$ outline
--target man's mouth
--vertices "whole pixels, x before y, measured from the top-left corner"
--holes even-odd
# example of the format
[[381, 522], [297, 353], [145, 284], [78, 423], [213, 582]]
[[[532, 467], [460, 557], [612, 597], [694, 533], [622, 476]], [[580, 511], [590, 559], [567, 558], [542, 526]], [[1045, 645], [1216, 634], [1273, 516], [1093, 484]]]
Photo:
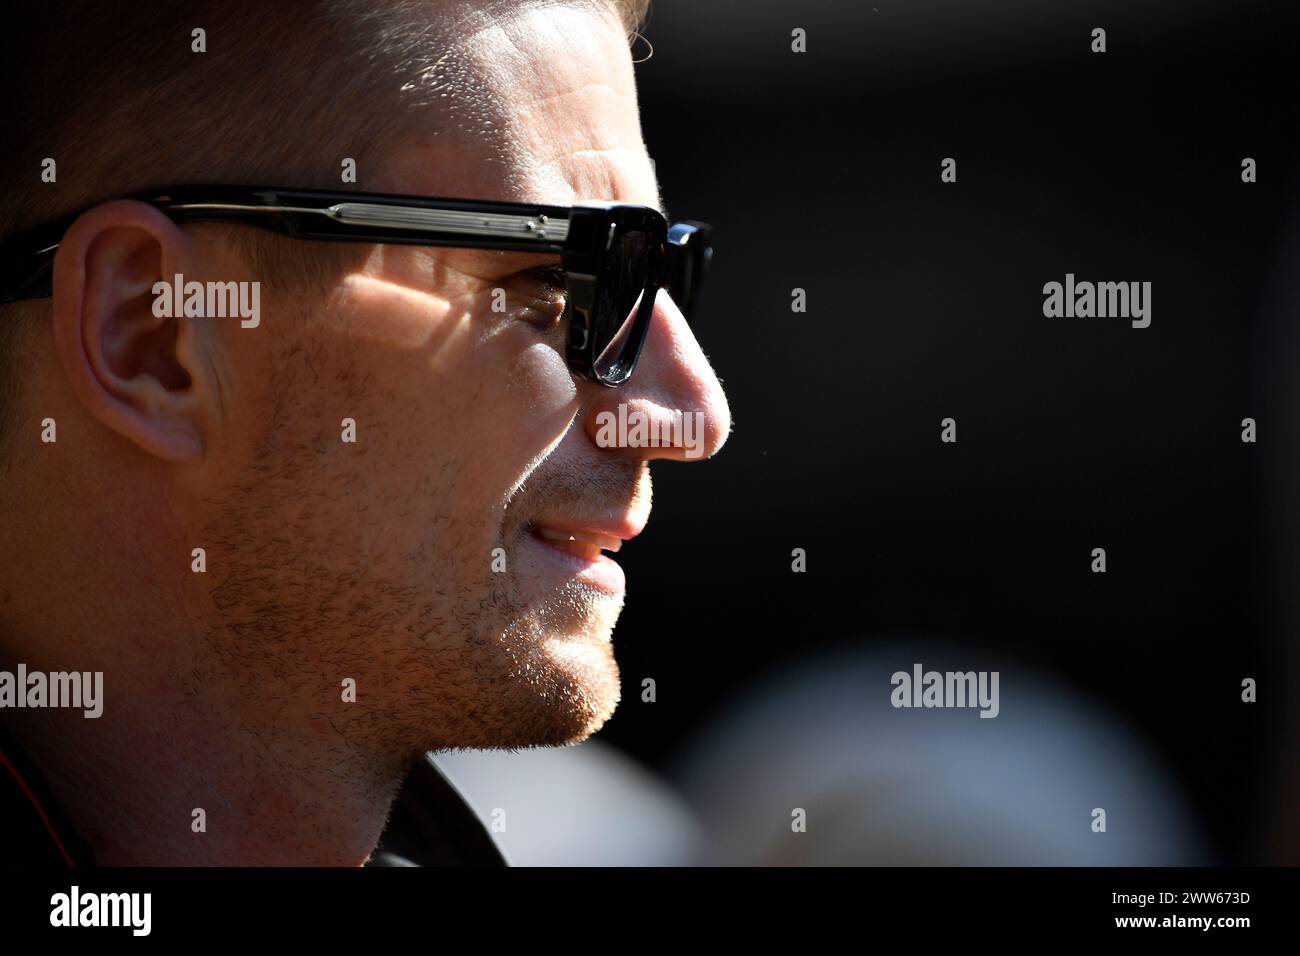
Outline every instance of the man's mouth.
[[611, 594], [620, 594], [624, 590], [625, 581], [622, 569], [607, 553], [617, 553], [625, 542], [640, 532], [645, 520], [644, 514], [638, 518], [611, 518], [541, 517], [532, 522], [529, 529], [531, 538], [539, 544], [542, 553], [552, 558], [544, 563], [567, 579], [576, 579]]
[[569, 531], [543, 526], [534, 526], [534, 533], [546, 543], [581, 558], [592, 561], [599, 559], [603, 551], [618, 552], [623, 542], [621, 538], [596, 532], [582, 531]]

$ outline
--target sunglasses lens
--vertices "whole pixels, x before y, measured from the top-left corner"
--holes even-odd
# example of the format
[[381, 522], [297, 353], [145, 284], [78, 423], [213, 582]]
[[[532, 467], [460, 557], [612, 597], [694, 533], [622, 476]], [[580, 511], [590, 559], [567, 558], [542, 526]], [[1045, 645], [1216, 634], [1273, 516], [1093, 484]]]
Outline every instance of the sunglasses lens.
[[649, 232], [630, 229], [617, 237], [612, 247], [608, 272], [602, 279], [599, 289], [594, 327], [596, 360], [593, 368], [599, 380], [615, 383], [626, 377], [644, 339], [645, 327], [637, 322], [649, 283], [654, 239]]

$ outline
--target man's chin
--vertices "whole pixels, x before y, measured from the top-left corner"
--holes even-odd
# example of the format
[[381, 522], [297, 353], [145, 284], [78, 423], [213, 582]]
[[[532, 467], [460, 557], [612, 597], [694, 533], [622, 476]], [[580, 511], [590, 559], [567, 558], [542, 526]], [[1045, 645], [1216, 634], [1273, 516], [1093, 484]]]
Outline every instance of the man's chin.
[[620, 700], [620, 675], [608, 643], [594, 643], [588, 636], [573, 637], [559, 635], [545, 637], [528, 667], [513, 669], [496, 699], [499, 723], [491, 738], [472, 746], [495, 748], [522, 748], [542, 746], [559, 746], [579, 743], [598, 731], [613, 714]]
[[563, 746], [581, 743], [600, 731], [616, 710], [620, 699], [618, 679], [614, 678], [612, 685], [586, 697], [580, 706], [565, 706], [555, 713], [557, 718], [550, 732], [530, 745], [535, 746]]
[[550, 672], [548, 681], [555, 693], [543, 694], [539, 702], [542, 707], [554, 714], [551, 739], [545, 743], [554, 745], [578, 743], [598, 731], [612, 715], [620, 701], [620, 675], [610, 639], [611, 623], [608, 627], [593, 628], [576, 634], [550, 633], [543, 637], [539, 650]]
[[572, 583], [561, 591], [526, 605], [527, 610], [515, 617], [496, 645], [499, 655], [494, 667], [502, 676], [496, 687], [485, 694], [495, 712], [495, 739], [478, 746], [502, 747], [557, 746], [581, 742], [599, 730], [612, 715], [620, 700], [620, 677], [611, 637], [622, 606], [622, 595], [614, 596]]

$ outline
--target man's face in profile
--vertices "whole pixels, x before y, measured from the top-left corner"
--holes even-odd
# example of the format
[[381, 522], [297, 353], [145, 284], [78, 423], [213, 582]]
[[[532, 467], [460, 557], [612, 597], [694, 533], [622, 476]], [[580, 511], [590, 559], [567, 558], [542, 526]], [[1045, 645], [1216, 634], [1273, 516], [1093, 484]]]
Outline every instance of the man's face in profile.
[[[205, 462], [201, 483], [180, 493], [204, 520], [193, 534], [223, 558], [193, 613], [235, 687], [263, 695], [266, 677], [240, 676], [245, 667], [281, 669], [277, 683], [315, 718], [316, 731], [363, 747], [520, 746], [577, 741], [599, 728], [618, 704], [619, 682], [610, 636], [624, 599], [623, 572], [605, 555], [642, 530], [651, 508], [649, 457], [686, 457], [680, 448], [602, 448], [596, 444], [596, 416], [621, 404], [658, 418], [675, 410], [704, 414], [704, 455], [713, 453], [729, 431], [729, 413], [718, 383], [672, 299], [661, 291], [642, 360], [629, 384], [614, 390], [575, 377], [565, 364], [561, 296], [529, 253], [381, 245], [326, 284], [290, 301], [263, 296], [263, 334], [228, 326], [230, 392], [222, 447]], [[524, 4], [463, 36], [438, 75], [427, 77], [427, 130], [419, 110], [408, 114], [401, 144], [363, 186], [389, 193], [569, 204], [602, 199], [658, 206], [658, 188], [641, 135], [632, 65], [624, 32], [613, 11]], [[357, 680], [357, 703], [333, 708], [329, 697], [346, 677]], [[356, 421], [356, 443], [340, 440], [345, 417]], [[453, 105], [438, 92], [454, 87]]]
[[[195, 183], [339, 190], [339, 169], [354, 161], [356, 192], [569, 206], [594, 201], [659, 206], [658, 185], [642, 139], [626, 24], [616, 3], [315, 0], [280, 9], [263, 33], [244, 4], [205, 6], [211, 52], [195, 54], [158, 10], [85, 11], [85, 22], [35, 11], [27, 70], [109, 31], [139, 59], [137, 73], [94, 60], [74, 88], [46, 85], [22, 122], [32, 130], [26, 148], [58, 154], [72, 171], [47, 191], [24, 190], [13, 217], [29, 225], [82, 209], [56, 242], [50, 296], [5, 307], [3, 319], [28, 337], [0, 341], [23, 386], [0, 413], [8, 470], [0, 489], [0, 550], [24, 556], [0, 580], [2, 663], [103, 673], [103, 717], [88, 721], [62, 711], [5, 714], [101, 862], [359, 862], [371, 854], [407, 769], [429, 749], [553, 745], [584, 740], [612, 714], [620, 693], [611, 635], [625, 596], [621, 569], [606, 555], [640, 532], [650, 514], [649, 460], [709, 457], [729, 434], [730, 415], [719, 384], [671, 295], [659, 291], [638, 365], [623, 385], [610, 389], [570, 369], [560, 256], [395, 243], [313, 242], [230, 223], [176, 222], [150, 203], [110, 198]], [[156, 283], [260, 283], [257, 321], [158, 313]], [[641, 420], [658, 437], [690, 418], [700, 429], [674, 445], [602, 438], [608, 419]], [[215, 808], [223, 823], [197, 842], [186, 824], [195, 807]], [[58, 421], [57, 444], [33, 441], [30, 423]]]

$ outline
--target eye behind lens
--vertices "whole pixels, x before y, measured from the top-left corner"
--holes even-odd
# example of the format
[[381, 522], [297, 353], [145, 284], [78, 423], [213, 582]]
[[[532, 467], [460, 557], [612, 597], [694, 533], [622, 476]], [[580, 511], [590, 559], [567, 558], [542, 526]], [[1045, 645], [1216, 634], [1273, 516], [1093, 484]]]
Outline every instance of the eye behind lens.
[[532, 274], [536, 276], [547, 285], [562, 292], [567, 290], [567, 273], [561, 266], [546, 266], [533, 270]]
[[567, 304], [567, 278], [563, 269], [557, 266], [545, 266], [522, 273], [517, 288], [519, 293], [515, 313], [520, 319], [543, 328], [556, 324], [562, 317]]

